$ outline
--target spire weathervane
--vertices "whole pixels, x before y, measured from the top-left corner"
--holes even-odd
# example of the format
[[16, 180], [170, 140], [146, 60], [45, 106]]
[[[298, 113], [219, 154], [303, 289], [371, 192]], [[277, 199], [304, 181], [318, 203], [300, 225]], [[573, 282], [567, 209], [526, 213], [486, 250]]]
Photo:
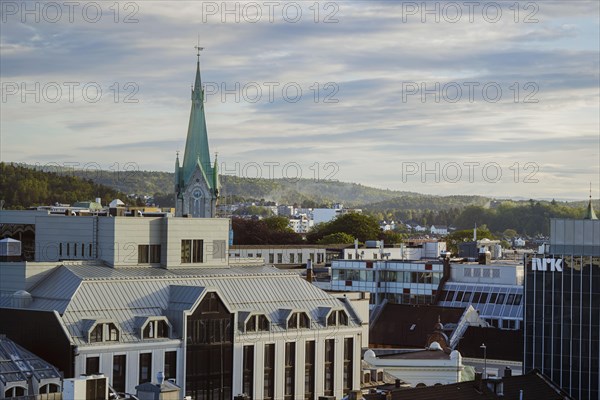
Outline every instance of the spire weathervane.
[[200, 36], [198, 33], [198, 38], [197, 45], [194, 47], [197, 51], [198, 62], [199, 62], [200, 56], [200, 52], [205, 49], [203, 48], [205, 47], [200, 47], [200, 43], [199, 45], [200, 40]]

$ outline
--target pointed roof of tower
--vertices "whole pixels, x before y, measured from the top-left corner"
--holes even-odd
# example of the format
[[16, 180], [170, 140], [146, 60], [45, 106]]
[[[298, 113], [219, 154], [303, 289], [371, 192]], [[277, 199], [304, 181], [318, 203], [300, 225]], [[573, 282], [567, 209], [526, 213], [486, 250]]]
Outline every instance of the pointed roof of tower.
[[584, 219], [595, 220], [599, 219], [598, 218], [595, 213], [593, 207], [592, 203], [592, 199], [591, 184], [590, 186], [590, 192], [589, 201]]
[[208, 184], [212, 189], [213, 181], [212, 176], [213, 174], [208, 143], [208, 139], [204, 109], [204, 92], [201, 84], [200, 65], [199, 56], [202, 48], [198, 47], [198, 57], [195, 81], [191, 96], [192, 104], [189, 122], [181, 176], [184, 182], [188, 182], [196, 166], [200, 165], [202, 171], [206, 178]]

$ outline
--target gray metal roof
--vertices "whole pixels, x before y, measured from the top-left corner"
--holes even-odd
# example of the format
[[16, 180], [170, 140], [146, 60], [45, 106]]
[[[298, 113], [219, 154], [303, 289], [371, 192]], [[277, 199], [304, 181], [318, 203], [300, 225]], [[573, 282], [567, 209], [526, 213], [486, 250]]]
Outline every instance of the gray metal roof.
[[312, 321], [313, 328], [324, 327], [320, 307], [345, 308], [350, 316], [350, 325], [355, 326], [361, 323], [349, 303], [340, 300], [316, 287], [295, 274], [282, 273], [275, 268], [266, 266], [234, 268], [180, 269], [167, 270], [156, 268], [113, 268], [95, 265], [63, 265], [54, 270], [48, 277], [30, 290], [34, 300], [28, 308], [48, 310], [55, 308], [60, 314], [76, 345], [86, 343], [85, 320], [97, 319], [110, 320], [118, 324], [121, 332], [121, 341], [139, 341], [139, 316], [168, 316], [178, 333], [184, 310], [189, 310], [205, 290], [216, 290], [232, 312], [250, 312], [264, 314], [272, 321], [271, 331], [285, 330], [286, 326], [281, 320], [280, 309], [293, 309], [307, 312]]

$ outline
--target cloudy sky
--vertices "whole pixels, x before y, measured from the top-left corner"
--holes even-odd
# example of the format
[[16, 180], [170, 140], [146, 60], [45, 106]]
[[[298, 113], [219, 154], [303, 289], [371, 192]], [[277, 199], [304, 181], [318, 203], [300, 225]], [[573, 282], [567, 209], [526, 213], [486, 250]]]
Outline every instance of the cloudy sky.
[[211, 153], [218, 152], [222, 172], [247, 176], [334, 179], [385, 188], [436, 194], [477, 194], [504, 197], [586, 199], [590, 181], [596, 198], [600, 192], [599, 1], [477, 2], [446, 2], [354, 1], [320, 2], [202, 2], [198, 1], [64, 2], [2, 2], [0, 75], [2, 83], [1, 124], [1, 160], [107, 169], [173, 170], [176, 151], [183, 151], [190, 107], [190, 86], [194, 80], [197, 36], [202, 47], [201, 68], [206, 90], [206, 107]]

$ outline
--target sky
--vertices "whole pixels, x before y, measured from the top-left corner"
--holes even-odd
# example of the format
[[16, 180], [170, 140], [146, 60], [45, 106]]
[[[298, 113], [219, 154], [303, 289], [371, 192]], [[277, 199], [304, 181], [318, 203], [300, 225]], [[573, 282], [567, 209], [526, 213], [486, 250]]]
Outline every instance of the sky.
[[197, 57], [195, 46], [201, 45], [201, 75], [205, 88], [205, 105], [211, 155], [217, 153], [221, 173], [249, 177], [336, 180], [383, 188], [441, 195], [473, 194], [498, 197], [585, 200], [591, 183], [594, 197], [600, 197], [600, 1], [473, 2], [351, 1], [215, 1], [122, 1], [36, 2], [2, 1], [0, 19], [0, 157], [1, 161], [112, 171], [152, 170], [173, 171], [176, 152], [184, 150]]

